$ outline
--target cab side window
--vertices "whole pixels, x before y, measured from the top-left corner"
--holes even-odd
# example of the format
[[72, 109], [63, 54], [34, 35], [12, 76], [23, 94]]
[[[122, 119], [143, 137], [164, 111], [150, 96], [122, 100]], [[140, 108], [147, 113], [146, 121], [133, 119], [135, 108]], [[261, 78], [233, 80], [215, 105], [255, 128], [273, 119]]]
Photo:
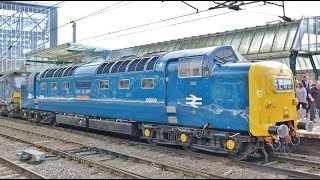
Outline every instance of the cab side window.
[[180, 78], [185, 77], [201, 77], [202, 75], [202, 66], [203, 56], [198, 56], [194, 57], [182, 58], [179, 63], [178, 68], [178, 75]]
[[229, 48], [225, 48], [227, 49], [223, 49], [214, 54], [213, 59], [213, 61], [217, 64], [223, 64], [233, 62], [237, 61], [236, 60], [236, 58], [234, 52]]

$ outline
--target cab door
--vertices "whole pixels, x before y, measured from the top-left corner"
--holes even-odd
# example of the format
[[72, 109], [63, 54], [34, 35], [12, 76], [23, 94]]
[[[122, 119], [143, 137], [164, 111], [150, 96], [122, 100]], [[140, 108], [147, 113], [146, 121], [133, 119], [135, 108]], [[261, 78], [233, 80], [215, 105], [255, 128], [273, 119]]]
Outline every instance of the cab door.
[[169, 59], [166, 65], [166, 74], [165, 78], [166, 86], [166, 92], [165, 90], [166, 96], [165, 94], [166, 100], [166, 109], [168, 120], [169, 123], [173, 123], [174, 124], [178, 123], [178, 120], [176, 115], [177, 101], [177, 84], [178, 76], [177, 69], [178, 59], [171, 59], [170, 61]]

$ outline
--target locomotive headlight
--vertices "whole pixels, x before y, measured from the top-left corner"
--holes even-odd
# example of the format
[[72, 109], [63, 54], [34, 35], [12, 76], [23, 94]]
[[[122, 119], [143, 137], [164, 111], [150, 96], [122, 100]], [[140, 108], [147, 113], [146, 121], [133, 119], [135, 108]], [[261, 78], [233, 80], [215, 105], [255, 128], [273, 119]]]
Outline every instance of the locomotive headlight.
[[286, 108], [284, 108], [284, 115], [288, 115], [289, 114], [289, 110], [286, 106]]
[[227, 140], [227, 141], [226, 145], [227, 149], [232, 150], [235, 148], [235, 141], [231, 139]]
[[144, 135], [147, 137], [149, 137], [151, 133], [149, 129], [145, 129], [144, 131]]
[[180, 136], [180, 141], [184, 143], [188, 140], [188, 138], [186, 134], [182, 133]]

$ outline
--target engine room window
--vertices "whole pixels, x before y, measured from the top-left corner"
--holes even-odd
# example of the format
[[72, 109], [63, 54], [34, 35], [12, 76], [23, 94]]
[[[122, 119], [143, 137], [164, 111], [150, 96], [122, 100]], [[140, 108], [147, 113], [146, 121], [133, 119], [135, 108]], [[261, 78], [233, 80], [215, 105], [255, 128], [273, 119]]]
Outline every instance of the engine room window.
[[70, 84], [69, 82], [63, 82], [63, 90], [69, 90]]
[[154, 79], [152, 78], [145, 78], [141, 80], [141, 88], [144, 89], [153, 89], [154, 87]]
[[51, 83], [51, 90], [57, 90], [57, 84], [58, 83], [55, 82]]
[[275, 78], [274, 83], [275, 91], [280, 92], [287, 91], [285, 92], [291, 91], [293, 90], [293, 86], [292, 79], [280, 78]]
[[202, 63], [203, 57], [201, 56], [196, 56], [198, 57], [194, 57], [181, 59], [178, 67], [178, 71], [179, 77], [200, 77], [202, 74]]
[[101, 80], [100, 83], [100, 89], [109, 89], [109, 81], [107, 80]]
[[126, 79], [124, 80], [120, 80], [119, 83], [119, 89], [129, 89], [130, 85], [130, 80]]
[[41, 90], [46, 90], [46, 83], [41, 83], [40, 86]]

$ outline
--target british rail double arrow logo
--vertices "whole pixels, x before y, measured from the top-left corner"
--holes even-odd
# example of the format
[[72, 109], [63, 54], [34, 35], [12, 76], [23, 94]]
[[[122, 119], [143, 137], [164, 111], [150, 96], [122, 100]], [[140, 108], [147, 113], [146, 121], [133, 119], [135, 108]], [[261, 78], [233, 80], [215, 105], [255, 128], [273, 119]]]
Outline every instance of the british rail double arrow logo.
[[186, 101], [190, 101], [185, 103], [188, 105], [190, 105], [195, 108], [198, 108], [197, 104], [198, 105], [202, 105], [202, 102], [196, 102], [198, 101], [202, 101], [202, 98], [197, 97], [192, 94], [189, 95], [192, 97], [188, 97], [187, 96]]

